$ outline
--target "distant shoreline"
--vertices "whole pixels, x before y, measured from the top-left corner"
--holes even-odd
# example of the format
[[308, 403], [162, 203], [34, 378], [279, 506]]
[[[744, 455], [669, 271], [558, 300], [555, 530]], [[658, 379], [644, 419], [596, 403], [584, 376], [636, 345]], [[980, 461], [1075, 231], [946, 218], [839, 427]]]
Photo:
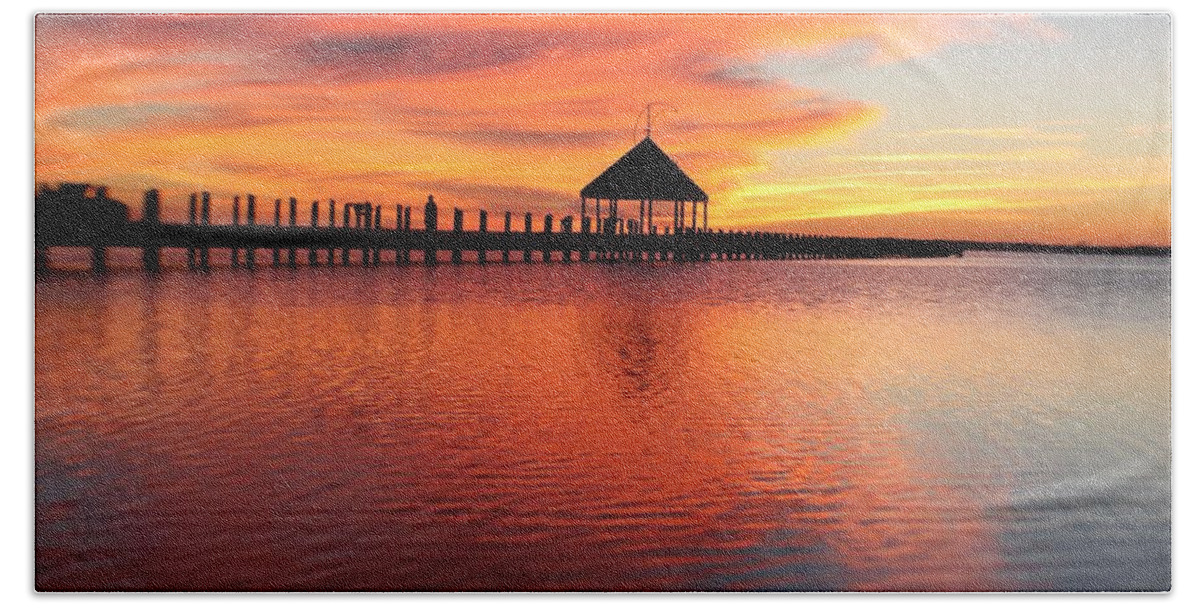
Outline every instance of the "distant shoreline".
[[1028, 253], [1040, 253], [1090, 255], [1120, 255], [1154, 257], [1171, 257], [1171, 247], [1141, 246], [1100, 246], [1078, 245], [1054, 245], [1023, 243], [998, 242], [956, 241], [946, 241], [963, 247], [969, 251], [990, 251]]

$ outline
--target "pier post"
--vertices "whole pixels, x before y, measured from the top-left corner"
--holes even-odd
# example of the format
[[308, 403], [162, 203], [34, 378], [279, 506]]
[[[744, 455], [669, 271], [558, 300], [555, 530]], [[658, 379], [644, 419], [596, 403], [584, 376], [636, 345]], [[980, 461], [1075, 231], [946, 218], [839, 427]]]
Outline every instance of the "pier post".
[[591, 236], [592, 228], [592, 217], [582, 216], [580, 231], [581, 240], [580, 257], [582, 261], [586, 262], [590, 260], [592, 250], [589, 244], [592, 240]]
[[[210, 193], [205, 191], [201, 193], [201, 224], [206, 227], [210, 225], [211, 197]], [[200, 250], [200, 258], [199, 265], [202, 270], [209, 270], [209, 248], [206, 243]]]
[[573, 216], [564, 216], [560, 222], [560, 232], [567, 237], [563, 242], [563, 247], [561, 251], [564, 264], [572, 262], [573, 251], [570, 246], [570, 240], [569, 238], [573, 231]]
[[[197, 223], [198, 199], [196, 193], [191, 193], [189, 197], [189, 209], [188, 222], [189, 226], [195, 226]], [[188, 247], [186, 252], [187, 258], [187, 267], [194, 270], [196, 259], [196, 247]]]
[[424, 252], [424, 263], [428, 265], [436, 264], [436, 246], [433, 244], [436, 237], [438, 222], [438, 208], [431, 193], [428, 197], [424, 212], [424, 224], [425, 230], [426, 248]]
[[[398, 233], [404, 230], [403, 221], [403, 206], [398, 204], [396, 206], [396, 222], [395, 231]], [[402, 262], [401, 246], [398, 242], [394, 251], [395, 257], [394, 263], [399, 266]]]
[[545, 263], [550, 261], [551, 257], [550, 235], [553, 229], [553, 218], [551, 214], [546, 214], [544, 218], [543, 228], [543, 232], [546, 236], [542, 249], [542, 261]]
[[453, 209], [453, 221], [454, 243], [451, 250], [452, 264], [461, 264], [462, 260], [462, 252], [459, 246], [459, 238], [463, 230], [463, 211], [457, 207]]
[[[503, 230], [506, 235], [511, 233], [511, 220], [512, 216], [510, 211], [505, 211], [504, 220], [504, 228]], [[510, 242], [506, 237], [504, 240], [505, 246], [502, 252], [502, 263], [510, 263], [510, 252], [508, 248], [510, 244]]]
[[[481, 237], [488, 233], [488, 214], [486, 210], [481, 209], [479, 212], [479, 226], [478, 231]], [[483, 243], [482, 238], [477, 253], [477, 261], [480, 265], [486, 263], [486, 247]]]
[[[161, 222], [159, 192], [156, 188], [144, 192], [142, 220], [145, 238], [152, 242], [144, 244], [143, 253], [143, 266], [146, 272], [158, 272], [160, 268], [160, 250], [158, 246], [158, 229]], [[35, 269], [38, 263], [35, 259]], [[45, 265], [44, 258], [41, 265]]]
[[35, 244], [35, 274], [39, 275], [47, 273], [49, 270], [48, 247], [42, 246]]
[[[328, 202], [328, 228], [332, 229], [336, 228], [336, 202], [331, 198]], [[327, 265], [331, 267], [335, 265], [335, 249], [331, 246], [326, 250]], [[331, 229], [330, 234], [332, 238], [333, 233]]]
[[[381, 230], [382, 209], [382, 205], [375, 205], [374, 210], [374, 230], [377, 231]], [[380, 247], [378, 246], [378, 242], [375, 242], [371, 248], [371, 262], [372, 266], [378, 266], [380, 259]]]
[[[247, 194], [247, 199], [246, 220], [248, 226], [254, 226], [256, 222], [256, 197], [252, 194]], [[255, 265], [255, 255], [256, 251], [252, 242], [250, 247], [246, 249], [246, 257], [245, 266], [249, 269], [253, 269]]]
[[[240, 196], [235, 195], [233, 199], [232, 212], [232, 224], [235, 228], [240, 225]], [[230, 247], [231, 268], [238, 268], [241, 266], [240, 259], [240, 250], [235, 246]]]
[[91, 269], [93, 273], [102, 274], [107, 272], [106, 253], [106, 247], [97, 245], [92, 247], [91, 252], [92, 256]]
[[402, 249], [397, 251], [397, 255], [403, 257], [403, 262], [408, 264], [411, 260], [411, 241], [410, 237], [411, 229], [411, 206], [405, 206], [402, 208], [403, 214], [403, 219], [402, 224], [405, 235], [403, 241]]
[[404, 263], [409, 263], [411, 260], [411, 242], [409, 239], [409, 233], [411, 233], [411, 206], [404, 206], [404, 220], [405, 242], [403, 250]]
[[[373, 206], [368, 202], [359, 204], [356, 208], [356, 227], [361, 229], [370, 230], [373, 218]], [[361, 249], [361, 264], [365, 267], [370, 265], [370, 246], [366, 242]]]
[[[288, 203], [289, 213], [289, 227], [295, 227], [297, 220], [297, 199], [294, 197], [289, 197]], [[296, 267], [296, 248], [291, 246], [288, 250], [288, 265], [291, 269]]]
[[[281, 199], [275, 199], [274, 204], [274, 226], [278, 229], [281, 225], [282, 202]], [[277, 267], [280, 265], [280, 251], [278, 247], [272, 248], [272, 266]]]
[[[526, 212], [524, 218], [524, 225], [526, 235], [532, 234], [532, 212]], [[531, 250], [527, 239], [525, 248], [523, 252], [523, 262], [528, 263], [532, 262]]]
[[615, 255], [617, 260], [623, 260], [627, 259], [627, 239], [625, 237], [628, 233], [629, 222], [624, 218], [615, 218], [616, 227], [615, 232], [618, 238]]
[[[311, 227], [315, 229], [319, 227], [319, 216], [320, 208], [319, 201], [314, 200], [311, 205]], [[316, 266], [319, 264], [318, 257], [318, 250], [310, 243], [308, 247], [308, 266]]]
[[[345, 230], [350, 228], [350, 203], [343, 204], [343, 221], [342, 226]], [[348, 266], [349, 262], [349, 248], [347, 243], [343, 242], [341, 250], [341, 262], [343, 267]]]
[[629, 238], [637, 233], [637, 219], [631, 218], [625, 220], [625, 241], [622, 247], [624, 250], [624, 257], [626, 261], [634, 259], [634, 240]]

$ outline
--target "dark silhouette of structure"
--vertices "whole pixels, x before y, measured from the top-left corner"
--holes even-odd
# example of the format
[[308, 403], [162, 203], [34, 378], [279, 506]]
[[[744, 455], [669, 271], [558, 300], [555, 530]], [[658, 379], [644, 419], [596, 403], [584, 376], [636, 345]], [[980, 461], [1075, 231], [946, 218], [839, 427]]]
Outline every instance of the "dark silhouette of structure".
[[[236, 203], [230, 224], [212, 223], [210, 193], [190, 194], [188, 224], [162, 223], [159, 191], [145, 191], [140, 221], [130, 221], [128, 207], [108, 197], [106, 187], [69, 183], [55, 187], [41, 186], [35, 198], [35, 270], [48, 271], [48, 252], [55, 247], [90, 247], [93, 271], [106, 271], [106, 249], [116, 247], [140, 248], [145, 270], [159, 271], [162, 249], [185, 250], [189, 269], [208, 270], [212, 249], [228, 250], [232, 268], [255, 268], [258, 250], [272, 250], [272, 265], [284, 265], [280, 251], [287, 251], [286, 266], [297, 266], [297, 250], [305, 250], [308, 265], [334, 266], [339, 249], [341, 265], [350, 265], [352, 251], [363, 266], [380, 265], [382, 252], [393, 252], [395, 264], [409, 263], [414, 252], [423, 253], [424, 263], [436, 264], [440, 252], [448, 252], [451, 261], [460, 264], [466, 251], [483, 264], [491, 253], [507, 264], [516, 251], [526, 263], [532, 262], [539, 251], [541, 261], [668, 261], [759, 260], [958, 256], [969, 250], [1146, 255], [1170, 256], [1170, 248], [1143, 247], [1121, 248], [882, 238], [859, 238], [685, 228], [676, 223], [660, 234], [647, 213], [652, 228], [647, 233], [641, 219], [622, 219], [615, 211], [602, 223], [584, 215], [577, 225], [573, 216], [560, 217], [555, 231], [554, 216], [546, 213], [535, 232], [533, 213], [524, 213], [523, 231], [513, 230], [511, 211], [505, 211], [503, 231], [489, 230], [486, 210], [480, 213], [479, 231], [464, 231], [462, 209], [454, 209], [452, 230], [438, 228], [438, 206], [431, 195], [424, 206], [424, 230], [412, 230], [412, 207], [398, 204], [394, 228], [382, 226], [382, 206], [369, 203], [344, 203], [341, 226], [335, 223], [337, 202], [329, 201], [329, 224], [321, 227], [317, 205], [311, 208], [309, 226], [296, 223], [296, 198], [290, 198], [288, 223], [282, 222], [282, 199], [277, 199], [273, 224], [257, 223], [255, 195], [246, 195], [245, 218], [238, 217], [243, 207]], [[640, 164], [630, 161], [603, 183], [614, 197], [624, 196], [619, 188], [630, 187], [634, 193], [693, 192], [689, 197], [699, 199], [703, 191], [668, 170], [668, 190], [638, 189], [640, 183], [623, 178]], [[655, 170], [662, 169], [661, 159], [648, 161]], [[638, 153], [656, 158], [653, 150]]]
[[[107, 197], [107, 187], [80, 183], [63, 183], [54, 188], [44, 184], [40, 185], [35, 196], [35, 233], [57, 241], [74, 241], [81, 242], [103, 238], [107, 234], [123, 228], [129, 217], [128, 206]], [[151, 210], [157, 216], [157, 200]]]
[[[667, 232], [674, 233], [686, 231], [686, 203], [692, 203], [691, 231], [707, 231], [707, 217], [708, 195], [651, 139], [648, 127], [646, 137], [580, 191], [581, 217], [587, 218], [587, 200], [594, 199], [597, 221], [602, 223], [604, 234], [630, 232], [638, 234], [657, 234], [653, 208], [655, 201], [671, 202], [674, 206], [671, 225]], [[638, 201], [639, 205], [637, 221], [622, 222], [619, 201]], [[697, 206], [700, 202], [704, 206], [703, 225], [697, 226]], [[608, 201], [608, 216], [601, 220], [601, 200]]]
[[[39, 185], [35, 198], [34, 210], [35, 222], [35, 267], [38, 271], [47, 269], [48, 249], [50, 245], [92, 247], [93, 268], [103, 271], [106, 266], [104, 243], [115, 237], [119, 238], [126, 233], [129, 225], [129, 211], [127, 205], [107, 197], [107, 187], [81, 183], [63, 183], [54, 188], [44, 184]], [[158, 200], [156, 192], [153, 201], [147, 201], [146, 211], [151, 217], [158, 218]]]

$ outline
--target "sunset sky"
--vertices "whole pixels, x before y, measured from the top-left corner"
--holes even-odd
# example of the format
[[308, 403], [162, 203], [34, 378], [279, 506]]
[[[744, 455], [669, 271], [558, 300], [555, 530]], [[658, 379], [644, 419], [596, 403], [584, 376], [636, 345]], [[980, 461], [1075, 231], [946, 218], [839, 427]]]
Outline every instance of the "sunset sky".
[[1034, 15], [311, 15], [39, 16], [35, 36], [35, 178], [40, 182], [85, 181], [107, 185], [136, 211], [143, 188], [161, 188], [169, 220], [184, 218], [188, 191], [209, 190], [220, 202], [214, 216], [227, 222], [228, 198], [253, 192], [260, 198], [367, 200], [384, 205], [386, 223], [395, 204], [419, 205], [430, 192], [443, 204], [465, 208], [578, 214], [578, 191], [644, 136], [644, 104], [655, 101], [653, 137], [710, 196], [710, 226], [809, 233], [1129, 245], [1171, 243], [1171, 21], [1166, 15], [1093, 14]]

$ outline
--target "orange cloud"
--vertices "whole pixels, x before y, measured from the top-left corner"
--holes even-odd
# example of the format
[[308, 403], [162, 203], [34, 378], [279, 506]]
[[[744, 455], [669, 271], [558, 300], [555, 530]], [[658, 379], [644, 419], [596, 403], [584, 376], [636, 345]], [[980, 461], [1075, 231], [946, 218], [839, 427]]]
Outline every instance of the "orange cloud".
[[[128, 203], [137, 201], [143, 188], [163, 188], [166, 219], [181, 219], [187, 192], [204, 189], [223, 199], [251, 191], [266, 199], [291, 196], [418, 205], [430, 191], [450, 205], [560, 213], [576, 210], [578, 190], [643, 136], [645, 103], [654, 102], [655, 139], [711, 195], [713, 220], [733, 226], [787, 226], [807, 232], [840, 219], [852, 218], [838, 233], [879, 228], [862, 218], [929, 216], [982, 219], [989, 208], [1002, 217], [1018, 192], [1039, 192], [1039, 206], [1076, 203], [1064, 189], [1040, 183], [1012, 167], [1083, 161], [1079, 134], [1040, 126], [966, 125], [909, 135], [932, 145], [945, 138], [1052, 142], [1053, 147], [837, 150], [823, 156], [820, 166], [783, 176], [776, 162], [779, 152], [844, 143], [878, 123], [889, 107], [763, 76], [756, 66], [775, 52], [823, 55], [848, 44], [865, 44], [867, 65], [903, 61], [981, 40], [1002, 40], [1016, 30], [1051, 39], [1063, 34], [1030, 16], [1009, 15], [41, 15], [35, 22], [35, 171], [37, 181], [81, 180], [108, 184]], [[1092, 184], [1113, 186], [1088, 190], [1111, 198], [1129, 176], [1085, 171]], [[935, 177], [950, 172], [959, 180], [914, 181], [921, 171]], [[962, 228], [956, 218], [941, 225]]]
[[496, 192], [538, 192], [527, 203], [547, 207], [572, 208], [579, 188], [638, 140], [638, 111], [646, 101], [666, 102], [657, 122], [659, 140], [717, 195], [774, 149], [835, 139], [870, 123], [879, 111], [864, 102], [823, 98], [822, 93], [740, 74], [736, 69], [768, 44], [817, 44], [866, 27], [860, 19], [699, 15], [482, 16], [478, 15], [370, 16], [45, 16], [38, 18], [35, 127], [38, 141], [37, 179], [96, 179], [128, 190], [156, 186], [151, 177], [231, 195], [249, 188], [334, 190], [313, 195], [416, 198], [422, 189], [439, 184], [462, 204], [488, 205]]

